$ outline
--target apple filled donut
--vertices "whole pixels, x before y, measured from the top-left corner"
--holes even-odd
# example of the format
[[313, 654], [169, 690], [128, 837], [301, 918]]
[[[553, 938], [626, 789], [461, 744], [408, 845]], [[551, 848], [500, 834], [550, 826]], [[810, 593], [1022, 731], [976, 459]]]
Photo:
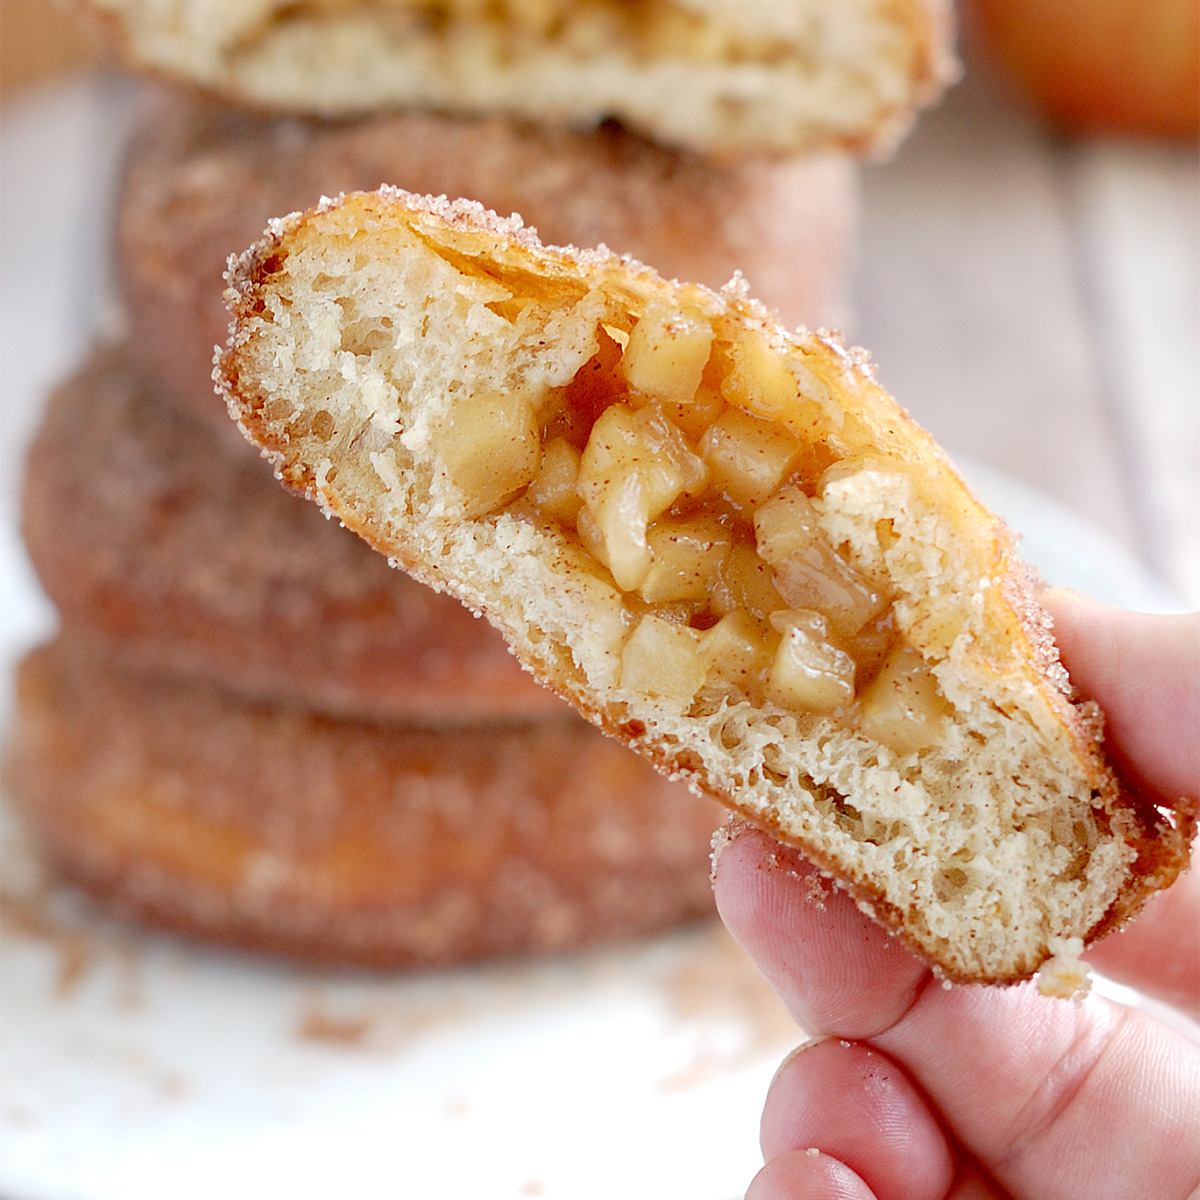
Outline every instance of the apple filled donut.
[[278, 475], [418, 577], [485, 613], [535, 675], [665, 772], [705, 790], [833, 873], [864, 907], [952, 980], [1000, 982], [1024, 978], [1052, 959], [1061, 964], [1128, 917], [1186, 866], [1194, 816], [1166, 813], [1125, 791], [1103, 752], [1099, 711], [1076, 702], [1004, 525], [981, 506], [938, 449], [878, 385], [865, 355], [824, 334], [792, 333], [735, 287], [716, 294], [603, 252], [544, 247], [531, 232], [475, 205], [381, 189], [277, 220], [230, 272], [234, 326], [217, 375], [241, 427], [273, 460]]
[[170, 395], [232, 432], [211, 382], [213, 348], [226, 339], [228, 319], [222, 296], [227, 257], [254, 240], [272, 215], [306, 207], [319, 197], [391, 183], [422, 193], [469, 196], [502, 213], [518, 212], [550, 242], [606, 245], [652, 264], [664, 274], [721, 286], [739, 270], [789, 324], [839, 325], [844, 317], [844, 295], [857, 212], [855, 168], [839, 153], [718, 163], [700, 156], [665, 150], [612, 124], [586, 132], [538, 126], [498, 117], [473, 119], [411, 111], [345, 122], [267, 119], [163, 90], [145, 98], [134, 132], [117, 204], [116, 257], [122, 296], [130, 321], [129, 344]]
[[132, 671], [112, 657], [62, 639], [31, 654], [19, 669], [15, 716], [6, 757], [7, 786], [50, 860], [68, 877], [124, 912], [179, 932], [293, 957], [378, 967], [446, 964], [485, 957], [558, 951], [662, 928], [710, 911], [709, 842], [721, 810], [660, 776], [565, 709], [559, 718], [462, 726], [376, 724], [332, 719], [289, 706], [247, 703], [213, 688]]
[[80, 7], [99, 16], [129, 65], [198, 86], [228, 99], [260, 108], [334, 116], [401, 108], [428, 108], [461, 113], [503, 113], [549, 123], [592, 125], [612, 116], [664, 144], [728, 152], [795, 152], [834, 146], [879, 151], [890, 149], [909, 126], [918, 107], [934, 100], [954, 74], [950, 0], [393, 0], [81, 0]]

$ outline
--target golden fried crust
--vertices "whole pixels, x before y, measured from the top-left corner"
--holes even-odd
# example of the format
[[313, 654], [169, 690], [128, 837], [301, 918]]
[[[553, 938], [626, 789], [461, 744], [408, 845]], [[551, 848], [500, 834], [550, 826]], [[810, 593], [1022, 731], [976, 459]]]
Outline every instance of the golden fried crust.
[[452, 723], [560, 715], [564, 705], [523, 671], [495, 631], [454, 602], [396, 572], [352, 535], [276, 486], [267, 466], [242, 443], [226, 443], [205, 423], [174, 411], [156, 388], [138, 378], [123, 350], [104, 350], [54, 396], [27, 461], [22, 528], [35, 569], [68, 628], [118, 647], [125, 658], [156, 670], [199, 679], [248, 696], [370, 718]]
[[[1188, 813], [1171, 817], [1124, 790], [1103, 752], [1097, 713], [1073, 702], [1037, 602], [1003, 525], [982, 507], [932, 442], [877, 384], [865, 356], [822, 334], [790, 333], [741, 294], [670, 284], [642, 267], [605, 253], [543, 248], [531, 233], [480, 209], [383, 189], [277, 221], [230, 275], [234, 333], [219, 366], [222, 385], [245, 432], [271, 455], [283, 482], [308, 494], [419, 577], [486, 611], [530, 668], [608, 732], [629, 742], [664, 771], [688, 778], [835, 873], [860, 902], [952, 979], [998, 982], [1027, 976], [1065, 939], [1092, 940], [1130, 914], [1185, 866], [1195, 822]], [[790, 375], [790, 401], [769, 390], [747, 394], [717, 379], [728, 401], [812, 442], [813, 464], [799, 469], [831, 544], [887, 589], [898, 636], [934, 676], [952, 715], [937, 741], [916, 750], [897, 749], [866, 734], [853, 705], [843, 717], [797, 712], [738, 693], [720, 699], [627, 682], [629, 627], [646, 618], [580, 544], [581, 533], [517, 501], [473, 516], [438, 448], [462, 395], [528, 394], [538, 379], [567, 388], [547, 408], [596, 404], [577, 379], [602, 327], [628, 339], [648, 313], [683, 310], [675, 328], [711, 327], [723, 363], [752, 352]], [[354, 355], [354, 383], [337, 378], [331, 364]]]
[[235, 701], [210, 688], [183, 685], [130, 670], [62, 641], [31, 654], [19, 670], [16, 716], [7, 757], [8, 786], [51, 859], [69, 876], [120, 908], [186, 933], [292, 956], [375, 966], [428, 965], [492, 956], [555, 951], [650, 930], [711, 911], [707, 855], [718, 808], [661, 779], [636, 758], [568, 714], [565, 719], [458, 729], [371, 725], [324, 718], [295, 709]]
[[856, 216], [855, 177], [849, 161], [835, 154], [719, 165], [698, 156], [664, 150], [611, 124], [589, 132], [542, 128], [503, 118], [466, 119], [413, 111], [346, 123], [261, 118], [164, 91], [146, 99], [127, 159], [117, 212], [117, 265], [135, 352], [181, 402], [229, 427], [211, 381], [213, 348], [225, 340], [229, 319], [221, 296], [226, 259], [258, 236], [270, 216], [312, 205], [321, 197], [392, 182], [415, 192], [471, 197], [500, 212], [519, 212], [549, 243], [604, 244], [655, 265], [663, 274], [721, 286], [740, 270], [787, 324], [838, 325], [844, 317], [844, 289]]

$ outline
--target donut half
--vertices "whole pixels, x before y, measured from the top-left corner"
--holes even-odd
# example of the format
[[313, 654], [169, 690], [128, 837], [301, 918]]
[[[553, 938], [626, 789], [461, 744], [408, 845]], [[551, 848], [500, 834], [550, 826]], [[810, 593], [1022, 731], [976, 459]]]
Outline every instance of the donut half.
[[543, 247], [530, 232], [469, 202], [450, 203], [389, 190], [348, 196], [279, 221], [231, 270], [229, 298], [235, 324], [216, 374], [241, 428], [269, 454], [279, 475], [411, 572], [487, 615], [530, 669], [605, 730], [807, 854], [950, 980], [1016, 981], [1118, 925], [1186, 865], [1195, 815], [1165, 813], [1126, 792], [1104, 755], [1097, 710], [1074, 702], [1030, 584], [1003, 524], [983, 508], [932, 441], [877, 384], [865, 353], [847, 350], [831, 335], [788, 331], [741, 292], [673, 283], [610, 253]]

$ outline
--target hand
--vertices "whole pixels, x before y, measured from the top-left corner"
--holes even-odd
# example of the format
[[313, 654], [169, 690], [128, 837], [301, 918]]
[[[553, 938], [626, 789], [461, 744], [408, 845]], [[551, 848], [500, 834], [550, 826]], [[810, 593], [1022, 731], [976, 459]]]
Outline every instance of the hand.
[[[1200, 1045], [1151, 1018], [1094, 996], [1081, 1005], [1041, 997], [1033, 986], [943, 988], [922, 962], [875, 925], [798, 855], [747, 826], [738, 826], [716, 865], [717, 905], [729, 929], [759, 965], [801, 1026], [815, 1037], [786, 1060], [771, 1084], [760, 1129], [765, 1166], [750, 1186], [746, 1200], [959, 1200], [1003, 1196], [1043, 1200], [1183, 1200], [1200, 1196]], [[1200, 782], [1200, 616], [1154, 617], [1118, 612], [1060, 591], [1046, 596], [1063, 656], [1079, 689], [1107, 709], [1109, 736], [1127, 779], [1162, 803], [1197, 802]], [[1087, 957], [1108, 975], [1200, 1016], [1200, 873], [1192, 871], [1149, 903], [1127, 930], [1105, 939]]]

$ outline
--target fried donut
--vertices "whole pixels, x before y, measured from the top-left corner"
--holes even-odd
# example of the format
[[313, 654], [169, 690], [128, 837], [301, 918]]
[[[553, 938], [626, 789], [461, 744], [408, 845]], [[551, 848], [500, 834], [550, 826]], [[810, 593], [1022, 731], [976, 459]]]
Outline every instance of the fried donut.
[[521, 669], [494, 630], [456, 603], [394, 571], [355, 537], [273, 483], [268, 466], [243, 443], [234, 449], [203, 423], [167, 405], [156, 388], [137, 377], [122, 349], [106, 349], [54, 395], [28, 458], [23, 497], [23, 532], [33, 563], [66, 628], [112, 644], [132, 663], [211, 682], [249, 697], [308, 705], [336, 714], [450, 723], [557, 716], [565, 706]]
[[122, 911], [190, 935], [301, 958], [384, 967], [442, 964], [484, 957], [557, 951], [660, 928], [712, 910], [708, 855], [718, 807], [662, 780], [633, 754], [602, 737], [567, 710], [556, 720], [443, 728], [338, 721], [288, 707], [245, 703], [213, 689], [146, 675], [61, 640], [30, 655], [19, 669], [15, 716], [7, 759], [7, 786], [50, 859], [64, 874]]
[[398, 182], [413, 192], [473, 197], [502, 212], [519, 212], [551, 242], [606, 245], [652, 263], [665, 274], [721, 286], [739, 269], [788, 324], [840, 325], [844, 314], [844, 289], [856, 215], [855, 173], [847, 159], [836, 154], [720, 165], [697, 156], [666, 151], [611, 124], [589, 132], [541, 128], [497, 117], [476, 120], [413, 112], [350, 122], [271, 120], [164, 92], [148, 96], [127, 157], [117, 210], [116, 260], [130, 327], [130, 343], [171, 393], [199, 412], [215, 414], [224, 434], [230, 431], [211, 381], [213, 347], [226, 339], [228, 321], [221, 295], [227, 257], [256, 238], [270, 216], [308, 206], [324, 195]]
[[220, 364], [224, 390], [245, 433], [270, 454], [284, 483], [307, 494], [417, 576], [486, 611], [527, 666], [595, 722], [671, 774], [692, 780], [838, 877], [863, 907], [953, 981], [1013, 982], [1052, 962], [1065, 970], [1084, 945], [1119, 925], [1186, 867], [1197, 814], [1163, 811], [1125, 788], [1103, 751], [1098, 710], [1076, 702], [1005, 526], [979, 503], [931, 440], [877, 384], [867, 358], [826, 334], [791, 333], [742, 293], [667, 282], [648, 268], [605, 252], [544, 248], [531, 232], [474, 204], [439, 202], [384, 188], [278, 220], [230, 273], [234, 330]]
[[910, 124], [917, 108], [934, 100], [954, 74], [950, 0], [499, 0], [308, 0], [304, 5], [275, 0], [81, 0], [82, 11], [96, 13], [129, 65], [197, 85], [239, 103], [330, 116], [418, 106], [476, 114], [500, 112], [546, 123], [592, 124], [612, 116], [666, 144], [710, 150], [792, 152], [835, 146], [878, 152], [891, 148]]

